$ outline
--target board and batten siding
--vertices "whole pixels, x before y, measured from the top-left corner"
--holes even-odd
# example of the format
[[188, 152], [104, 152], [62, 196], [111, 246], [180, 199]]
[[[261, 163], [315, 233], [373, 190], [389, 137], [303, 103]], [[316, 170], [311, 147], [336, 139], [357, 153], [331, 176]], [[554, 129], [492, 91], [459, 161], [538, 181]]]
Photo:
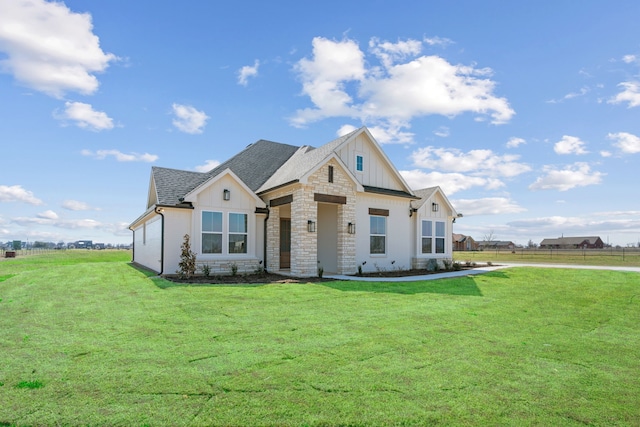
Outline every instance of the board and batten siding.
[[[404, 191], [406, 190], [402, 183], [397, 177], [395, 172], [386, 161], [365, 134], [360, 134], [352, 141], [340, 149], [337, 153], [340, 158], [362, 185]], [[363, 171], [361, 172], [356, 170], [356, 156], [363, 156]]]

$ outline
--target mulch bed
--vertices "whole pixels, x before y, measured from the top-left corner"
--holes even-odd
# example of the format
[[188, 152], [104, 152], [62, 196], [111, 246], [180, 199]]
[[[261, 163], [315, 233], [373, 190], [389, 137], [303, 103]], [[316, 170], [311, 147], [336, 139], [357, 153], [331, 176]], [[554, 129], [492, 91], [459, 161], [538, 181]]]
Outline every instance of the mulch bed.
[[[331, 278], [307, 277], [301, 278], [265, 272], [260, 274], [245, 274], [209, 276], [197, 275], [187, 279], [182, 279], [177, 276], [164, 276], [164, 278], [172, 282], [188, 284], [252, 284], [275, 283], [310, 283], [331, 281], [336, 280]], [[356, 275], [351, 275], [355, 277], [397, 277], [418, 276], [443, 273], [448, 271], [443, 270], [433, 271], [429, 271], [425, 269], [405, 270], [389, 270], [364, 273], [360, 276]], [[470, 270], [476, 268], [486, 266], [478, 264], [474, 266], [461, 265], [461, 270]]]

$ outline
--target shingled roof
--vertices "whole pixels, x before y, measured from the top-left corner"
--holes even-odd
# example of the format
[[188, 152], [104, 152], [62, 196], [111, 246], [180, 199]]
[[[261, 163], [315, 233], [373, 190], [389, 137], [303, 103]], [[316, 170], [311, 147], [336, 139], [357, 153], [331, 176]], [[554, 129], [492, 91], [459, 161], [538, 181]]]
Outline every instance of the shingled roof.
[[152, 167], [152, 175], [155, 185], [157, 196], [157, 205], [175, 205], [179, 203], [179, 199], [183, 197], [199, 185], [216, 176], [228, 168], [236, 175], [254, 192], [290, 158], [300, 147], [264, 140], [260, 140], [252, 144], [236, 155], [208, 172], [195, 172], [157, 167]]

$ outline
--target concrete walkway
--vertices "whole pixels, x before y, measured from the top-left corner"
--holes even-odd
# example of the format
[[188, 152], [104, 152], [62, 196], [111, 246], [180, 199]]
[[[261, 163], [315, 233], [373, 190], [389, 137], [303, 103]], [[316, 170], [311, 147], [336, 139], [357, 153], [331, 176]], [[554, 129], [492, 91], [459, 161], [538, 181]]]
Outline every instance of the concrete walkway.
[[554, 264], [500, 263], [500, 265], [481, 267], [468, 270], [454, 271], [425, 275], [394, 277], [362, 277], [346, 275], [327, 275], [324, 277], [340, 280], [350, 280], [376, 282], [400, 282], [417, 281], [434, 280], [448, 278], [462, 277], [480, 274], [513, 267], [529, 267], [550, 268], [573, 269], [607, 270], [622, 271], [626, 271], [640, 273], [640, 267], [601, 266], [560, 264]]

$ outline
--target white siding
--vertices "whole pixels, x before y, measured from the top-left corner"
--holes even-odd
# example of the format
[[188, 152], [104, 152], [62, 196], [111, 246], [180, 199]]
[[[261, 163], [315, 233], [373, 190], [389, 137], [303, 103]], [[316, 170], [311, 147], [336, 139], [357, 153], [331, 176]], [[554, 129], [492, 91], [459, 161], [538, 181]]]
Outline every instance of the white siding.
[[[194, 202], [193, 217], [191, 221], [191, 227], [194, 231], [192, 237], [192, 249], [197, 255], [197, 263], [203, 263], [227, 260], [231, 263], [243, 260], [264, 260], [264, 215], [256, 215], [255, 211], [257, 206], [255, 198], [239, 183], [231, 175], [226, 175], [211, 183], [207, 188], [199, 192]], [[222, 212], [223, 218], [223, 254], [202, 254], [202, 211]], [[247, 254], [227, 254], [228, 221], [230, 213], [247, 214]], [[222, 198], [225, 189], [230, 191], [230, 200], [226, 201]]]
[[[359, 193], [357, 197], [356, 218], [356, 264], [361, 265], [364, 272], [374, 272], [377, 268], [386, 270], [401, 269], [407, 270], [411, 268], [412, 249], [411, 220], [409, 216], [409, 199], [401, 199], [394, 197]], [[370, 221], [369, 208], [389, 210], [389, 215], [386, 221], [386, 255], [370, 254]], [[366, 264], [362, 266], [365, 260]]]
[[165, 218], [164, 237], [165, 244], [164, 263], [164, 267], [163, 274], [176, 274], [180, 260], [181, 250], [181, 246], [184, 240], [184, 235], [189, 233], [190, 237], [191, 250], [196, 252], [191, 225], [191, 217], [194, 210], [188, 209], [165, 209], [164, 214]]
[[[417, 222], [414, 225], [415, 231], [413, 234], [414, 238], [415, 252], [417, 258], [444, 258], [448, 259], [452, 258], [452, 235], [453, 231], [452, 220], [452, 212], [447, 209], [446, 201], [442, 198], [440, 194], [436, 192], [432, 197], [425, 202], [414, 216]], [[445, 226], [445, 253], [440, 253], [422, 254], [422, 220], [428, 220], [433, 221], [434, 232], [435, 234], [435, 222], [444, 222]], [[438, 211], [433, 211], [432, 206], [433, 202], [438, 204]]]
[[161, 219], [160, 215], [155, 215], [134, 230], [134, 262], [139, 264], [156, 272], [160, 272], [161, 268]]
[[[363, 185], [404, 191], [405, 189], [401, 181], [397, 178], [396, 173], [365, 134], [361, 134], [348, 144], [342, 147], [337, 153], [340, 158], [359, 181]], [[363, 156], [363, 172], [356, 171], [356, 156]]]

